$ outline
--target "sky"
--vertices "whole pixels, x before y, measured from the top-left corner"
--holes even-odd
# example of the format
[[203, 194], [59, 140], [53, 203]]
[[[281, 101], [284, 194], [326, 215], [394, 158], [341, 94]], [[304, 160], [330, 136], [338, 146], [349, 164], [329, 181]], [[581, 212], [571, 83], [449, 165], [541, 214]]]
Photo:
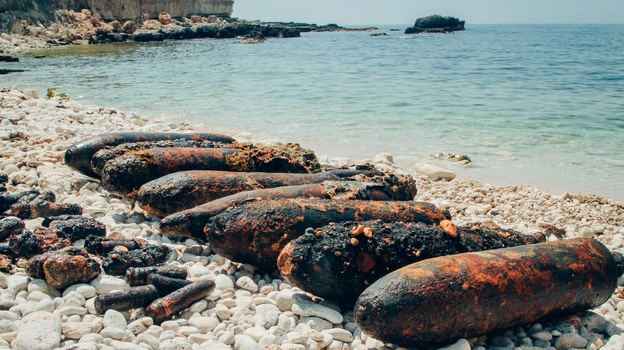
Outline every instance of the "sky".
[[235, 0], [233, 16], [248, 20], [299, 22], [322, 24], [335, 23], [341, 25], [372, 25], [395, 24], [412, 24], [416, 18], [434, 14], [457, 17], [468, 24], [539, 23], [567, 23], [571, 24], [600, 23], [617, 23], [624, 24], [624, 0], [426, 0], [261, 0]]

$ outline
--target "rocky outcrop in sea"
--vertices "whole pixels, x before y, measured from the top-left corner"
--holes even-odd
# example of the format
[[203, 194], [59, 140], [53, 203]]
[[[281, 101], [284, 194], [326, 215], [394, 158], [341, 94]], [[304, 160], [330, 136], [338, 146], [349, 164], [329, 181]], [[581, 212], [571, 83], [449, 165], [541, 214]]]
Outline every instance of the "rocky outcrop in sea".
[[452, 33], [455, 31], [459, 31], [464, 30], [465, 21], [461, 21], [457, 18], [448, 16], [433, 15], [419, 18], [415, 21], [414, 26], [410, 27], [405, 30], [405, 34], [430, 33]]

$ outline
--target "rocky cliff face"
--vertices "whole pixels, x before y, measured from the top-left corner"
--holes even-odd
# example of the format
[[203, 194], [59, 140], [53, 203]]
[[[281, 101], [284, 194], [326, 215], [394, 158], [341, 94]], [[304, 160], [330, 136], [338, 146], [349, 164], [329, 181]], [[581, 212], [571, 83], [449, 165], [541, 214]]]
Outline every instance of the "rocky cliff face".
[[161, 12], [168, 12], [173, 18], [195, 15], [206, 16], [211, 15], [230, 16], [233, 10], [233, 0], [104, 0], [0, 0], [0, 32], [19, 32], [25, 23], [19, 23], [24, 20], [29, 24], [40, 22], [44, 23], [54, 20], [54, 11], [60, 9], [79, 11], [83, 9], [88, 9], [92, 12], [98, 14], [103, 20], [135, 20], [147, 13], [150, 18], [157, 18]]
[[149, 14], [151, 18], [157, 18], [159, 13], [164, 12], [168, 13], [173, 17], [181, 17], [193, 15], [205, 16], [214, 14], [215, 15], [228, 16], [232, 14], [234, 0], [179, 0], [175, 1], [163, 0], [53, 0], [49, 0], [54, 7], [62, 9], [70, 9], [77, 11], [86, 8], [100, 15], [103, 19], [112, 20], [135, 19], [144, 14]]

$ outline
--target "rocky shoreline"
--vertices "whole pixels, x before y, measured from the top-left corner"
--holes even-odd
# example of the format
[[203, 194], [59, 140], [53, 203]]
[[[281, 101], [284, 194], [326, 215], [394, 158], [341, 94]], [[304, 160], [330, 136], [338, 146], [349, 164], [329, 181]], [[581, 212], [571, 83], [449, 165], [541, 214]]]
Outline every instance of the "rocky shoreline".
[[[70, 145], [88, 136], [116, 131], [162, 132], [189, 131], [189, 126], [155, 122], [112, 108], [84, 105], [58, 97], [42, 98], [37, 91], [2, 88], [0, 92], [0, 147], [3, 157], [0, 161], [0, 171], [9, 174], [8, 192], [19, 192], [33, 189], [50, 190], [55, 194], [57, 203], [81, 205], [84, 217], [92, 217], [106, 226], [107, 235], [144, 239], [152, 244], [169, 246], [173, 251], [167, 264], [187, 268], [190, 281], [212, 279], [217, 285], [210, 295], [192, 304], [177, 317], [156, 325], [143, 308], [120, 312], [112, 310], [98, 314], [94, 305], [95, 297], [110, 291], [129, 288], [126, 279], [105, 274], [88, 283], [75, 284], [63, 290], [54, 289], [42, 279], [31, 279], [25, 272], [25, 259], [18, 260], [11, 270], [0, 274], [0, 304], [5, 305], [0, 313], [0, 349], [54, 348], [79, 349], [404, 349], [391, 344], [385, 344], [362, 333], [354, 321], [353, 311], [325, 302], [294, 287], [282, 279], [277, 272], [263, 273], [251, 265], [239, 264], [213, 253], [205, 242], [175, 235], [163, 236], [159, 228], [160, 218], [107, 191], [98, 181], [80, 174], [63, 163], [63, 154]], [[545, 232], [551, 241], [579, 236], [596, 238], [612, 250], [621, 250], [624, 239], [624, 204], [598, 197], [569, 194], [554, 196], [529, 186], [496, 187], [469, 180], [436, 181], [394, 165], [392, 156], [380, 156], [375, 159], [375, 167], [385, 172], [414, 176], [418, 189], [416, 200], [430, 202], [450, 212], [456, 225], [471, 225], [488, 222], [525, 233]], [[518, 327], [471, 339], [461, 339], [446, 350], [552, 349], [563, 350], [580, 348], [614, 350], [624, 348], [624, 300], [621, 279], [619, 288], [607, 303], [590, 312], [584, 312], [558, 320]], [[320, 162], [337, 166], [351, 163], [319, 155]], [[42, 224], [41, 218], [25, 220], [27, 229], [33, 230]], [[47, 336], [32, 337], [33, 327]]]
[[138, 42], [195, 39], [199, 38], [230, 39], [240, 37], [249, 39], [280, 38], [299, 38], [301, 32], [354, 31], [365, 31], [378, 30], [376, 28], [348, 29], [335, 24], [319, 25], [306, 23], [249, 21], [231, 17], [221, 17], [214, 15], [204, 17], [195, 15], [188, 18], [177, 19], [166, 13], [161, 13], [158, 19], [142, 18], [125, 21], [103, 21], [98, 14], [85, 9], [80, 12], [69, 10], [56, 10], [53, 22], [30, 24], [23, 20], [12, 27], [13, 34], [2, 33], [0, 37], [0, 53], [5, 52], [9, 53], [57, 46], [114, 43], [133, 41]]

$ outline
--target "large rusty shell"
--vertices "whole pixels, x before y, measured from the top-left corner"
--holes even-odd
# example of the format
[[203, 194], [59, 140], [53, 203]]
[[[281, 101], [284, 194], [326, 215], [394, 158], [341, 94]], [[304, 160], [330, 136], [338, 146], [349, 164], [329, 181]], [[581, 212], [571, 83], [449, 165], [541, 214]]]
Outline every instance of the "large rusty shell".
[[103, 134], [90, 137], [80, 141], [69, 147], [65, 153], [64, 158], [66, 164], [84, 174], [93, 177], [98, 177], [91, 167], [91, 159], [96, 152], [108, 146], [115, 146], [125, 143], [129, 143], [145, 141], [173, 140], [179, 139], [198, 140], [203, 140], [226, 143], [231, 143], [235, 140], [228, 136], [218, 134], [206, 133], [182, 133], [176, 132], [168, 133], [150, 132], [146, 133], [134, 132], [115, 132], [113, 133]]
[[304, 234], [305, 230], [310, 227], [320, 227], [333, 222], [373, 220], [415, 222], [421, 222], [432, 225], [445, 221], [452, 226], [444, 214], [434, 204], [423, 202], [405, 202], [354, 200], [300, 199], [278, 199], [249, 202], [227, 210], [211, 218], [205, 226], [206, 237], [213, 251], [233, 261], [253, 264], [263, 268], [274, 269], [280, 252], [288, 242]]
[[323, 298], [344, 304], [353, 305], [361, 293], [371, 284], [388, 273], [407, 265], [433, 257], [537, 243], [538, 239], [532, 236], [509, 230], [474, 227], [457, 227], [456, 235], [451, 236], [439, 226], [416, 223], [365, 221], [357, 222], [333, 223], [314, 230], [289, 242], [278, 257], [278, 266], [283, 277], [292, 284], [307, 292]]
[[307, 184], [314, 184], [329, 180], [339, 180], [346, 176], [362, 173], [361, 171], [341, 170], [310, 174], [304, 173], [278, 173], [240, 172], [199, 170], [193, 170], [173, 173], [155, 179], [142, 185], [137, 193], [137, 202], [144, 210], [160, 216], [164, 216], [210, 202], [219, 198], [246, 191]]
[[610, 251], [597, 240], [583, 238], [507, 248], [475, 253], [465, 253], [425, 260], [400, 269], [381, 278], [362, 293], [355, 306], [355, 319], [362, 331], [379, 340], [409, 347], [447, 343], [459, 338], [469, 338], [479, 336], [494, 330], [519, 326], [547, 318], [554, 318], [597, 307], [609, 299], [617, 286], [618, 266]]

